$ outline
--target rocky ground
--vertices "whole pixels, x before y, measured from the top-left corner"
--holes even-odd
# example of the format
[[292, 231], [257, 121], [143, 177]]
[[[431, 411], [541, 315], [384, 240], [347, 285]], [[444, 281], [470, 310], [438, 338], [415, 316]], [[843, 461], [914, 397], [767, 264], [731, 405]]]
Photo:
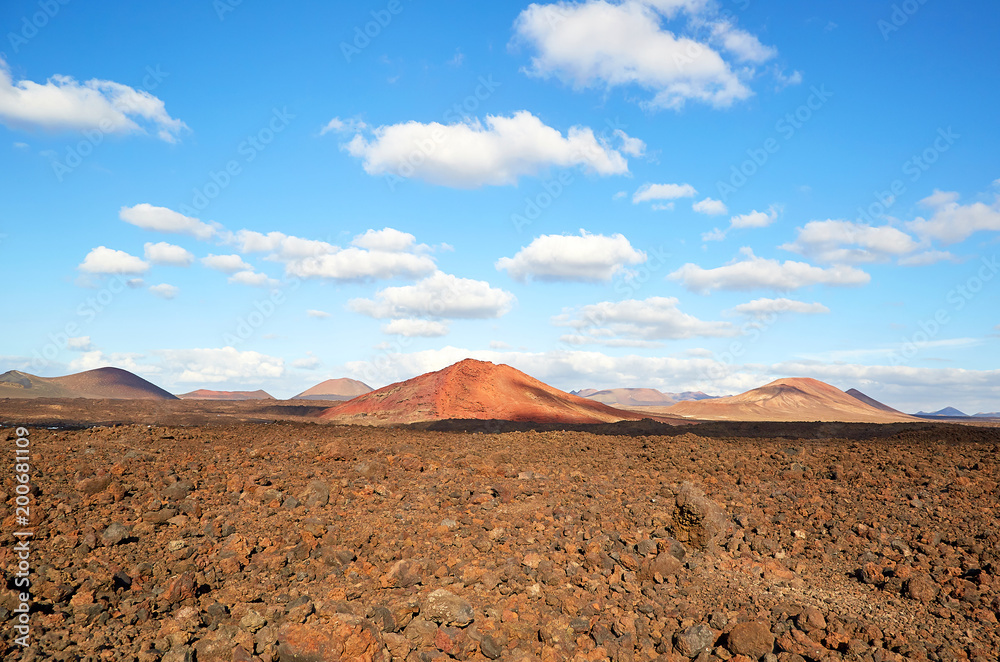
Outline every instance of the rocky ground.
[[[14, 645], [15, 592], [6, 591], [0, 604], [5, 660], [271, 661], [276, 660], [781, 660], [1000, 660], [1000, 508], [997, 459], [1000, 429], [956, 426], [753, 426], [685, 426], [666, 433], [618, 435], [576, 431], [474, 432], [235, 422], [193, 427], [129, 425], [72, 430], [32, 429], [32, 646], [25, 652]], [[5, 542], [0, 558], [8, 588], [13, 587], [13, 480], [3, 480]], [[13, 449], [14, 431], [5, 427], [0, 436]]]

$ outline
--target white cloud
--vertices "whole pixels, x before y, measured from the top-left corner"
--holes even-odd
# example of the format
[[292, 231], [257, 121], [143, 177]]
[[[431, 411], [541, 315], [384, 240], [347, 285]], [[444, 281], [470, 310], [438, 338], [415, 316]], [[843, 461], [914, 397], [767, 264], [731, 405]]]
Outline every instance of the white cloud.
[[447, 335], [449, 330], [447, 324], [437, 321], [422, 319], [407, 319], [396, 319], [391, 321], [382, 327], [383, 333], [408, 337], [439, 337]]
[[737, 335], [739, 331], [729, 322], [706, 322], [677, 309], [678, 299], [670, 297], [652, 297], [644, 300], [628, 300], [593, 304], [553, 317], [553, 323], [558, 326], [566, 326], [576, 329], [579, 335], [569, 341], [578, 344], [585, 342], [605, 344], [613, 343], [623, 339], [638, 339], [643, 341], [703, 337], [720, 337]]
[[687, 289], [703, 294], [716, 290], [749, 290], [762, 288], [789, 291], [812, 285], [821, 284], [841, 286], [855, 286], [867, 284], [871, 277], [861, 270], [848, 266], [838, 265], [825, 269], [801, 262], [790, 261], [780, 262], [776, 260], [757, 257], [748, 247], [740, 250], [744, 258], [724, 266], [711, 269], [705, 269], [689, 262], [668, 276], [671, 280], [680, 280]]
[[79, 337], [69, 337], [67, 340], [67, 348], [72, 350], [81, 351], [88, 351], [92, 349], [91, 336], [81, 336]]
[[638, 157], [642, 157], [646, 151], [646, 143], [640, 139], [636, 138], [630, 136], [620, 129], [615, 129], [614, 134], [621, 142], [620, 151], [631, 156]]
[[[718, 107], [726, 107], [753, 94], [747, 85], [754, 72], [750, 65], [761, 63], [775, 56], [774, 49], [762, 45], [757, 38], [726, 21], [714, 20], [717, 10], [708, 2], [669, 2], [662, 0], [611, 2], [604, 0], [587, 0], [579, 3], [532, 4], [519, 15], [515, 23], [516, 40], [531, 46], [536, 51], [528, 73], [544, 78], [554, 77], [578, 89], [598, 87], [635, 86], [651, 91], [653, 97], [643, 105], [654, 108], [680, 108], [690, 99]], [[683, 17], [688, 19], [686, 25], [672, 22], [666, 27], [662, 21]], [[723, 57], [722, 50], [732, 54], [739, 65], [735, 67]]]
[[248, 269], [236, 272], [227, 279], [227, 282], [256, 287], [276, 286], [278, 281], [270, 278], [265, 274]]
[[777, 50], [772, 47], [763, 45], [755, 36], [741, 29], [735, 27], [727, 21], [721, 21], [713, 25], [713, 36], [721, 43], [723, 48], [734, 55], [739, 61], [760, 64], [774, 58], [777, 54]]
[[150, 268], [149, 264], [140, 258], [123, 251], [111, 249], [104, 246], [100, 246], [90, 251], [78, 268], [81, 271], [92, 274], [143, 274]]
[[242, 271], [252, 271], [253, 267], [244, 261], [240, 256], [235, 254], [223, 255], [210, 254], [200, 260], [203, 265], [209, 268], [229, 274], [233, 274]]
[[632, 200], [634, 204], [647, 201], [656, 200], [673, 200], [685, 197], [694, 197], [697, 193], [695, 188], [689, 184], [675, 184], [671, 183], [663, 184], [655, 184], [647, 183], [637, 189], [633, 195]]
[[566, 167], [579, 166], [603, 176], [628, 173], [628, 164], [622, 154], [599, 140], [590, 128], [577, 126], [570, 128], [565, 136], [527, 111], [519, 111], [510, 116], [487, 116], [484, 124], [477, 120], [447, 125], [434, 122], [425, 124], [414, 121], [378, 127], [369, 138], [359, 132], [345, 147], [349, 154], [362, 160], [365, 171], [372, 175], [389, 175], [405, 179], [414, 178], [433, 184], [458, 188], [476, 188], [487, 185], [514, 185], [520, 177], [534, 175], [550, 167]]
[[363, 234], [355, 236], [351, 243], [357, 247], [369, 250], [397, 252], [411, 251], [415, 245], [415, 237], [411, 234], [387, 227], [380, 230], [369, 229]]
[[149, 288], [150, 292], [157, 296], [168, 300], [176, 297], [179, 292], [179, 288], [173, 285], [167, 284], [158, 284]]
[[545, 235], [535, 238], [528, 246], [523, 248], [512, 258], [503, 257], [496, 262], [496, 269], [506, 270], [511, 277], [521, 282], [530, 278], [546, 281], [607, 281], [630, 265], [639, 264], [646, 261], [646, 254], [633, 248], [627, 239], [619, 233], [611, 236], [589, 234], [581, 230], [581, 235]]
[[[495, 341], [490, 341], [489, 345], [490, 349], [501, 350], [510, 348], [510, 345], [506, 342], [494, 340]], [[1000, 328], [1000, 325], [997, 326]]]
[[728, 210], [724, 202], [709, 197], [693, 204], [692, 208], [695, 212], [707, 215], [721, 215], [727, 213]]
[[296, 359], [292, 363], [293, 367], [308, 370], [313, 370], [320, 366], [320, 361], [318, 357], [312, 356]]
[[[766, 227], [773, 223], [778, 218], [778, 207], [772, 204], [765, 213], [754, 210], [746, 214], [731, 216], [729, 228], [723, 230], [715, 228], [711, 231], [702, 234], [702, 241], [721, 241], [725, 239], [729, 231], [733, 229], [759, 228]], [[714, 203], [718, 201], [710, 201]]]
[[412, 285], [386, 288], [378, 291], [373, 299], [354, 299], [349, 302], [349, 307], [356, 312], [378, 319], [429, 318], [443, 319], [464, 318], [497, 318], [507, 313], [516, 300], [513, 294], [491, 286], [488, 282], [462, 278], [439, 271]]
[[335, 252], [340, 248], [324, 241], [308, 239], [288, 235], [275, 231], [266, 234], [244, 229], [226, 235], [226, 243], [236, 246], [238, 251], [243, 253], [267, 252], [272, 254], [268, 259], [280, 260], [284, 261], [327, 254]]
[[318, 310], [312, 309], [308, 309], [306, 313], [308, 317], [319, 319], [326, 319], [331, 317], [331, 314], [325, 311]]
[[906, 224], [909, 229], [921, 237], [938, 240], [946, 244], [953, 244], [963, 241], [976, 232], [985, 231], [1000, 232], [1000, 195], [990, 205], [978, 201], [968, 205], [958, 204], [959, 194], [954, 192], [944, 192], [936, 190], [933, 194], [922, 200], [920, 204], [932, 210], [930, 219], [918, 218]]
[[723, 241], [726, 237], [727, 232], [718, 228], [713, 228], [713, 230], [703, 233], [702, 233], [701, 237], [702, 241], [706, 242], [713, 241]]
[[121, 220], [141, 228], [161, 232], [187, 234], [203, 240], [212, 238], [216, 232], [216, 228], [195, 218], [189, 217], [164, 207], [157, 207], [144, 202], [131, 207], [122, 207], [119, 214]]
[[173, 118], [166, 112], [164, 102], [151, 94], [113, 81], [93, 79], [80, 83], [71, 77], [63, 75], [54, 75], [42, 84], [27, 80], [14, 81], [8, 63], [0, 56], [0, 122], [14, 128], [39, 128], [47, 130], [97, 130], [105, 134], [118, 134], [155, 132], [160, 139], [170, 143], [177, 142], [179, 134], [188, 128], [182, 121]]
[[738, 229], [749, 228], [760, 228], [769, 226], [777, 219], [778, 213], [777, 208], [772, 205], [767, 211], [761, 212], [754, 210], [746, 214], [732, 216], [730, 227]]
[[330, 254], [293, 260], [286, 263], [286, 274], [302, 278], [326, 278], [338, 280], [360, 280], [402, 277], [418, 277], [432, 272], [436, 269], [434, 261], [428, 256], [409, 253], [364, 250], [356, 247], [352, 247]]
[[919, 248], [920, 244], [903, 231], [891, 226], [872, 226], [862, 223], [840, 220], [811, 221], [797, 230], [796, 241], [780, 246], [780, 248], [808, 256], [821, 262], [832, 263], [862, 263], [883, 261], [911, 253]]
[[160, 265], [179, 266], [186, 267], [191, 265], [194, 260], [194, 255], [182, 247], [163, 242], [154, 243], [148, 242], [144, 244], [144, 254], [146, 259], [153, 264]]
[[731, 312], [758, 317], [763, 317], [774, 314], [786, 313], [813, 314], [824, 314], [830, 312], [829, 308], [819, 303], [810, 303], [782, 298], [773, 299], [765, 298], [760, 298], [734, 307]]
[[106, 367], [115, 367], [133, 372], [158, 373], [159, 367], [141, 364], [136, 360], [144, 358], [142, 354], [132, 353], [113, 353], [109, 355], [104, 354], [101, 350], [93, 349], [84, 353], [70, 361], [67, 367], [72, 373]]
[[954, 262], [958, 260], [953, 254], [947, 251], [933, 250], [928, 250], [898, 259], [898, 264], [902, 266], [928, 266], [943, 261], [950, 261]]
[[182, 383], [213, 383], [234, 380], [249, 383], [263, 383], [271, 379], [279, 378], [284, 375], [284, 359], [269, 356], [253, 351], [239, 351], [232, 347], [218, 348], [157, 350], [156, 354], [161, 357], [171, 373], [176, 375], [174, 381]]
[[342, 133], [355, 133], [362, 130], [367, 126], [363, 121], [352, 119], [345, 120], [334, 116], [321, 130], [319, 135], [324, 135], [329, 132]]

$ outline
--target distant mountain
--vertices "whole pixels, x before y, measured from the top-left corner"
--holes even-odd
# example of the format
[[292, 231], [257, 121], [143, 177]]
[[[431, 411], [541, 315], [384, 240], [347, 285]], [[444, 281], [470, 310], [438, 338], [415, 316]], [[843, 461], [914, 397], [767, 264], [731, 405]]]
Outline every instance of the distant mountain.
[[703, 420], [869, 422], [878, 423], [915, 420], [908, 415], [882, 410], [821, 381], [809, 378], [787, 378], [776, 380], [766, 385], [738, 395], [699, 401], [681, 402], [667, 409], [665, 413]]
[[919, 412], [914, 416], [929, 416], [952, 417], [968, 417], [968, 415], [953, 407], [946, 407], [942, 409], [934, 412]]
[[656, 389], [648, 388], [614, 388], [601, 390], [593, 389], [585, 389], [571, 392], [571, 394], [601, 402], [613, 406], [631, 407], [642, 406], [670, 406], [681, 401], [710, 399], [714, 397], [701, 392], [664, 393]]
[[0, 398], [71, 398], [169, 400], [178, 399], [174, 395], [138, 376], [128, 371], [112, 367], [104, 367], [96, 369], [55, 378], [45, 378], [14, 370], [0, 375]]
[[406, 381], [390, 385], [327, 409], [321, 414], [321, 418], [337, 422], [388, 425], [451, 419], [467, 419], [571, 423], [595, 423], [643, 419], [645, 415], [613, 408], [602, 403], [561, 391], [506, 365], [467, 359], [441, 370], [424, 374]]
[[902, 414], [902, 412], [880, 402], [858, 390], [853, 388], [846, 391], [847, 394], [877, 409], [887, 412], [898, 414]]
[[247, 391], [218, 391], [203, 389], [193, 391], [176, 396], [181, 399], [197, 399], [227, 401], [264, 400], [273, 400], [275, 398], [263, 390]]
[[292, 399], [341, 401], [349, 400], [373, 391], [371, 387], [360, 381], [347, 378], [339, 378], [326, 380], [293, 397]]
[[982, 418], [1000, 418], [1000, 412], [994, 412], [986, 413], [978, 413], [973, 415], [973, 417]]

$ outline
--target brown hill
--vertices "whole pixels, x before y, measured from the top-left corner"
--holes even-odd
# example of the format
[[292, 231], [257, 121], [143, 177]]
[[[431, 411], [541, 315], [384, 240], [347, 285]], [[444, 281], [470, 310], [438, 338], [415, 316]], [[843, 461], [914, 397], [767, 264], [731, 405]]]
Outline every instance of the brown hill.
[[624, 411], [561, 391], [506, 365], [467, 359], [439, 371], [427, 373], [406, 381], [390, 385], [328, 409], [321, 414], [321, 418], [342, 422], [386, 425], [448, 419], [471, 419], [571, 423], [594, 423], [647, 418], [639, 413]]
[[682, 402], [669, 408], [667, 413], [702, 420], [789, 421], [824, 421], [881, 423], [918, 420], [905, 414], [885, 411], [870, 405], [826, 383], [810, 378], [787, 378], [777, 380], [766, 385], [738, 395], [707, 400]]
[[904, 414], [902, 412], [882, 403], [854, 388], [852, 388], [846, 391], [847, 394], [879, 410], [896, 414]]
[[111, 367], [106, 367], [60, 377], [45, 378], [18, 371], [10, 371], [0, 376], [0, 397], [15, 398], [65, 398], [177, 400], [175, 395], [128, 371]]
[[363, 382], [347, 378], [339, 378], [326, 380], [293, 397], [292, 399], [323, 400], [349, 400], [361, 395], [372, 392], [372, 388]]
[[234, 401], [257, 400], [271, 400], [276, 399], [264, 390], [246, 391], [217, 391], [205, 389], [199, 389], [186, 393], [176, 395], [181, 399], [194, 399], [215, 400]]
[[678, 401], [655, 389], [649, 388], [614, 388], [595, 391], [588, 389], [577, 394], [582, 397], [613, 406], [668, 406]]
[[612, 406], [631, 408], [636, 407], [668, 407], [683, 401], [709, 399], [713, 397], [701, 392], [664, 393], [656, 389], [648, 388], [615, 388], [602, 390], [592, 389], [585, 389], [573, 392], [573, 394]]

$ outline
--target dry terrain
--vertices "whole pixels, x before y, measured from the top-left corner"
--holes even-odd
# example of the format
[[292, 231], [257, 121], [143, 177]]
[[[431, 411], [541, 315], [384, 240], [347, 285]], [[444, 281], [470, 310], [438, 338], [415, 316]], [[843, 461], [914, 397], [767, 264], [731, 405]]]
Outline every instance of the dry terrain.
[[[26, 653], [12, 648], [13, 591], [3, 597], [4, 659], [185, 661], [310, 660], [782, 660], [1000, 660], [1000, 551], [998, 498], [1000, 429], [939, 424], [727, 423], [675, 426], [639, 420], [592, 426], [442, 420], [404, 428], [312, 424], [310, 408], [249, 402], [9, 401], [0, 401], [0, 422], [43, 424], [32, 428], [32, 648]], [[8, 587], [15, 561], [11, 544], [0, 552]], [[82, 428], [95, 417], [144, 423]], [[2, 487], [8, 505], [15, 492], [8, 473]], [[15, 430], [7, 426], [0, 434], [12, 446]], [[95, 415], [72, 418], [89, 407], [101, 409]], [[3, 525], [14, 530], [10, 509]]]

